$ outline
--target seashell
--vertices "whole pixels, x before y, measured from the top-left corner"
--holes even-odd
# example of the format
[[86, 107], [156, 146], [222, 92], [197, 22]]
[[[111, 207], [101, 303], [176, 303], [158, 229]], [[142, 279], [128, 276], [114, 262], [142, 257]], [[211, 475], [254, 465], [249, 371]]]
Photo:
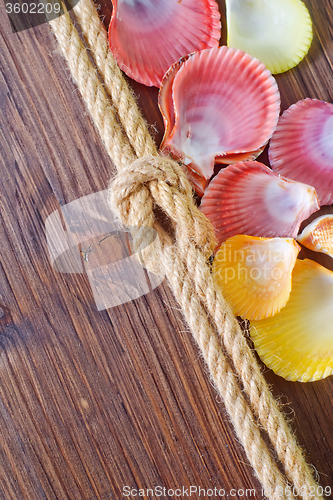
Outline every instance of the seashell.
[[280, 237], [287, 237], [296, 238], [300, 224], [319, 208], [317, 197], [313, 187], [281, 177], [263, 164], [259, 162], [248, 161], [235, 164], [222, 169], [210, 183], [202, 199], [200, 209], [213, 224], [219, 244], [232, 236], [239, 234], [244, 234], [269, 238]]
[[215, 159], [215, 163], [218, 164], [227, 164], [227, 165], [245, 161], [253, 161], [262, 153], [265, 148], [266, 144], [257, 150], [252, 152], [244, 153], [232, 154], [224, 156], [217, 156]]
[[242, 0], [226, 0], [227, 25], [228, 29], [228, 46], [243, 50], [262, 61], [273, 74], [284, 72], [297, 65], [307, 53], [312, 41], [312, 25], [310, 16], [304, 4], [299, 0]]
[[175, 123], [175, 115], [172, 94], [172, 86], [176, 75], [183, 63], [189, 58], [191, 54], [189, 54], [184, 56], [174, 63], [165, 74], [162, 80], [158, 97], [158, 103], [163, 119], [165, 132], [161, 145], [161, 149], [164, 149], [165, 143], [169, 137], [171, 133]]
[[[175, 63], [170, 68], [164, 76], [161, 85], [160, 91], [158, 95], [158, 104], [163, 118], [165, 131], [163, 139], [160, 148], [163, 152], [172, 154], [172, 150], [167, 146], [165, 144], [167, 138], [169, 138], [175, 123], [175, 115], [172, 96], [172, 87], [175, 76], [183, 63], [189, 58], [190, 54], [181, 58]], [[183, 165], [193, 186], [194, 186], [196, 192], [201, 196], [203, 195], [205, 189], [208, 184], [208, 180], [194, 170], [186, 165]]]
[[305, 382], [322, 379], [333, 374], [333, 273], [312, 260], [297, 260], [293, 273], [292, 282], [292, 289], [289, 300], [284, 308], [273, 317], [257, 321], [251, 321], [250, 334], [256, 349], [262, 361], [277, 374], [288, 380]]
[[271, 239], [242, 235], [238, 235], [229, 239], [221, 245], [213, 261], [213, 275], [225, 298], [231, 306], [235, 315], [240, 316], [244, 319], [261, 319], [269, 317], [277, 313], [288, 301], [291, 289], [291, 276], [300, 248], [294, 239], [275, 238]]
[[302, 233], [298, 235], [297, 240], [303, 245], [311, 250], [327, 254], [333, 258], [333, 215], [324, 215], [319, 217], [312, 221], [309, 225], [305, 227]]
[[[175, 123], [175, 114], [173, 105], [172, 88], [175, 76], [182, 65], [192, 54], [188, 54], [180, 59], [171, 66], [163, 78], [158, 96], [158, 104], [163, 118], [165, 133], [160, 148], [166, 152], [171, 152], [166, 143], [170, 136]], [[215, 159], [215, 163], [229, 164], [241, 161], [245, 161], [249, 159], [254, 160], [261, 154], [265, 147], [265, 144], [261, 148], [251, 153], [251, 152], [231, 154], [224, 156], [217, 156]], [[202, 196], [208, 181], [198, 174], [199, 178], [199, 183], [196, 187], [196, 191]], [[197, 177], [194, 177], [191, 168], [188, 168], [188, 174], [193, 176], [192, 182], [197, 183]]]
[[[170, 151], [188, 167], [207, 181], [213, 175], [214, 161], [229, 161], [231, 156], [233, 161], [237, 161], [236, 155], [242, 154], [241, 158], [252, 158], [260, 152], [271, 136], [276, 127], [280, 106], [280, 96], [276, 82], [264, 65], [244, 52], [223, 46], [191, 54], [179, 67], [175, 66], [164, 79], [160, 91], [160, 106], [166, 128], [161, 149]], [[170, 104], [170, 99], [173, 99], [173, 110]]]
[[332, 131], [333, 119], [333, 105], [316, 99], [306, 99], [297, 102], [284, 112], [280, 119], [276, 130], [271, 140], [269, 150], [269, 158], [273, 170], [289, 178], [312, 185], [316, 190], [320, 205], [333, 204], [333, 172], [332, 168], [333, 158], [333, 135]]
[[221, 35], [221, 25], [218, 5], [215, 0], [112, 0], [113, 8], [109, 31], [109, 40], [110, 48], [119, 66], [127, 75], [135, 80], [148, 86], [155, 86], [159, 87], [163, 76], [170, 66], [181, 57], [188, 53], [217, 46]]

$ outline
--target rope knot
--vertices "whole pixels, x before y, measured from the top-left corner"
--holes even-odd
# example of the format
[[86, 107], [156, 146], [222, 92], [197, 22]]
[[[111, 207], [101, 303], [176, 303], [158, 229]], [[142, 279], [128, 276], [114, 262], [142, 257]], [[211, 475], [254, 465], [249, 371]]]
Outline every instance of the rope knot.
[[182, 167], [175, 161], [170, 158], [156, 155], [149, 155], [134, 161], [111, 181], [109, 189], [109, 202], [111, 207], [125, 225], [134, 227], [143, 226], [154, 227], [160, 235], [163, 231], [155, 216], [155, 211], [158, 207], [169, 219], [171, 224], [169, 237], [175, 236], [174, 243], [182, 250], [186, 252], [190, 242], [194, 243], [205, 254], [206, 259], [213, 253], [216, 243], [213, 227], [195, 204], [191, 185]]

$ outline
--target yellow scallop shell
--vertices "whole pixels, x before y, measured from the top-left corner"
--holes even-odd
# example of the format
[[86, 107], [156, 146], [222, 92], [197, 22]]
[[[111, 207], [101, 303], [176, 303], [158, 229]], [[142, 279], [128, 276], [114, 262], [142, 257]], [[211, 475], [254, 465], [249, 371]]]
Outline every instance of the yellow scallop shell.
[[248, 319], [260, 319], [269, 317], [277, 313], [287, 303], [291, 289], [291, 275], [300, 248], [292, 238], [264, 238], [242, 235], [237, 235], [224, 242], [217, 253], [213, 263], [213, 275], [223, 294], [231, 306], [235, 315]]
[[228, 35], [228, 46], [242, 50], [261, 60], [273, 74], [281, 73], [297, 65], [307, 53], [312, 41], [312, 24], [310, 16], [303, 2], [299, 0], [226, 0]]
[[256, 349], [262, 361], [277, 374], [288, 380], [305, 382], [318, 380], [333, 374], [333, 273], [312, 260], [297, 260], [293, 273], [292, 288], [289, 300], [285, 307], [273, 317], [257, 321], [251, 321], [250, 334]]

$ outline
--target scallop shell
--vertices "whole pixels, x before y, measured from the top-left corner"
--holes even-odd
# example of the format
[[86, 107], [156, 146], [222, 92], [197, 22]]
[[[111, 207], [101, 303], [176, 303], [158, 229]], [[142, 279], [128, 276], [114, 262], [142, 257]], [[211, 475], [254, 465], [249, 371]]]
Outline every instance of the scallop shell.
[[319, 208], [315, 191], [313, 187], [281, 177], [260, 162], [247, 161], [234, 164], [222, 169], [210, 183], [202, 199], [200, 209], [213, 224], [219, 244], [232, 236], [239, 234], [244, 234], [269, 238], [280, 237], [287, 237], [296, 238], [300, 224]]
[[303, 245], [311, 250], [327, 254], [333, 258], [333, 215], [324, 215], [319, 217], [312, 221], [309, 225], [305, 227], [302, 233], [298, 235], [297, 240]]
[[226, 0], [226, 4], [228, 35], [228, 46], [243, 50], [262, 61], [273, 74], [284, 72], [298, 64], [307, 53], [312, 41], [312, 24], [308, 11], [303, 3], [299, 0]]
[[[181, 66], [190, 56], [190, 54], [181, 58], [175, 63], [170, 68], [163, 78], [158, 96], [158, 104], [163, 118], [165, 131], [163, 140], [159, 149], [163, 150], [164, 154], [168, 153], [172, 154], [172, 150], [164, 144], [171, 133], [175, 123], [175, 115], [172, 96], [172, 87], [174, 79]], [[208, 184], [208, 179], [205, 178], [193, 169], [185, 165], [183, 165], [194, 188], [197, 193], [202, 196], [206, 187]]]
[[158, 97], [158, 104], [163, 118], [165, 133], [161, 144], [161, 148], [163, 151], [165, 144], [166, 140], [168, 139], [171, 133], [175, 123], [175, 115], [173, 103], [172, 92], [172, 88], [175, 77], [180, 68], [185, 61], [189, 58], [191, 54], [189, 54], [184, 56], [174, 63], [165, 74], [162, 80]]
[[240, 235], [236, 235], [222, 244], [213, 261], [213, 275], [224, 296], [231, 306], [235, 315], [240, 316], [245, 319], [261, 319], [269, 317], [277, 313], [288, 301], [291, 289], [291, 276], [300, 248], [294, 239], [275, 238], [271, 239]]
[[297, 102], [284, 112], [280, 119], [276, 130], [270, 142], [269, 153], [270, 162], [273, 170], [289, 178], [315, 186], [320, 205], [333, 204], [333, 105], [316, 99], [306, 99]]
[[256, 159], [263, 151], [265, 148], [266, 144], [257, 150], [252, 152], [233, 154], [228, 155], [224, 156], [217, 156], [215, 159], [215, 163], [220, 164], [227, 164], [227, 165], [245, 161], [252, 161]]
[[221, 30], [220, 16], [217, 3], [213, 0], [112, 0], [113, 10], [109, 30], [109, 38], [110, 48], [119, 66], [127, 75], [135, 80], [148, 86], [155, 86], [159, 87], [163, 76], [170, 66], [181, 57], [188, 53], [218, 46]]
[[[233, 161], [237, 161], [236, 155], [241, 155], [242, 159], [256, 156], [268, 141], [276, 127], [280, 106], [280, 96], [276, 82], [264, 65], [244, 52], [223, 46], [191, 54], [179, 67], [174, 67], [164, 79], [160, 92], [160, 107], [166, 125], [166, 129], [161, 148], [169, 151], [204, 179], [208, 180], [213, 175], [214, 161]], [[170, 99], [173, 99], [173, 109], [170, 104]]]
[[333, 374], [333, 273], [315, 262], [308, 259], [303, 260], [297, 260], [293, 273], [292, 282], [292, 289], [289, 300], [284, 308], [273, 317], [257, 321], [251, 321], [250, 334], [259, 355], [263, 362], [277, 374], [289, 380], [305, 382], [318, 380]]

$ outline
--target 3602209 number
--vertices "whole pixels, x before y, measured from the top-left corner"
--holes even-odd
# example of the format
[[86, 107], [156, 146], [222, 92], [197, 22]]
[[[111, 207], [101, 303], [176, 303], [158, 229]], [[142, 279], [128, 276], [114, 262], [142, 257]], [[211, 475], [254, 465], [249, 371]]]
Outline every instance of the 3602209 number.
[[52, 12], [56, 14], [60, 14], [61, 7], [59, 3], [28, 3], [22, 2], [24, 3], [6, 3], [6, 13], [9, 14], [45, 14], [43, 13], [51, 14]]

